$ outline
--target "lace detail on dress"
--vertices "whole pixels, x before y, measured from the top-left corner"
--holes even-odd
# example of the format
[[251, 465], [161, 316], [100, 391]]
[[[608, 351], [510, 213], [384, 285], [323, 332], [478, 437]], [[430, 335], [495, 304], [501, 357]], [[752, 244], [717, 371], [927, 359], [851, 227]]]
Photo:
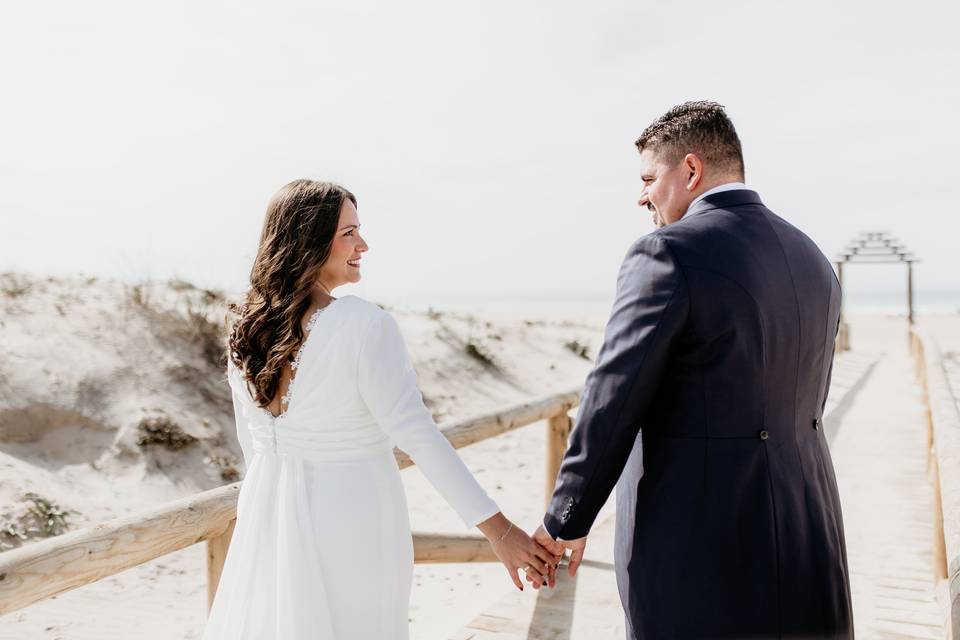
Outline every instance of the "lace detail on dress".
[[335, 304], [343, 298], [335, 298], [325, 306], [317, 309], [308, 320], [305, 329], [306, 333], [291, 365], [293, 373], [287, 391], [281, 398], [281, 412], [275, 416], [266, 408], [257, 403], [247, 387], [247, 379], [244, 373], [237, 372], [242, 387], [246, 391], [245, 395], [253, 405], [255, 410], [275, 421], [285, 417], [293, 396], [293, 389], [297, 379], [296, 370], [299, 366], [302, 355], [307, 345], [312, 331], [316, 324], [321, 313]]
[[[305, 330], [305, 335], [291, 365], [291, 369], [293, 373], [286, 392], [281, 398], [281, 407], [286, 406], [288, 408], [297, 376], [295, 374], [308, 340], [309, 335], [315, 326], [321, 312], [328, 308], [333, 304], [336, 300], [329, 302], [326, 306], [316, 309], [308, 320]], [[277, 418], [282, 417], [287, 411], [283, 409]]]

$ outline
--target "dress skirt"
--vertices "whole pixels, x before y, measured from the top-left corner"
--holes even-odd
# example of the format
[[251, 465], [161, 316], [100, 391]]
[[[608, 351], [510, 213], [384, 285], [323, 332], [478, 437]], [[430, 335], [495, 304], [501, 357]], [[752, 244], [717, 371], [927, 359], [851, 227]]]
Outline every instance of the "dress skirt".
[[360, 460], [315, 462], [295, 455], [260, 451], [253, 457], [238, 498], [237, 521], [216, 596], [203, 636], [203, 640], [406, 640], [408, 636], [408, 608], [413, 568], [413, 548], [406, 499], [400, 473], [391, 448], [386, 448]]

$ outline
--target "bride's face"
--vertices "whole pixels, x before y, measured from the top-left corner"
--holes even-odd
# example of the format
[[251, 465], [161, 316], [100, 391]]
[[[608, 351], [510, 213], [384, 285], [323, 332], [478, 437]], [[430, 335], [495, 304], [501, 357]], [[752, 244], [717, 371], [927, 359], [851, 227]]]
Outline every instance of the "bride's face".
[[360, 265], [361, 254], [368, 250], [368, 246], [361, 236], [359, 230], [360, 225], [356, 207], [349, 199], [345, 199], [341, 207], [337, 229], [332, 243], [330, 255], [321, 267], [320, 274], [321, 283], [330, 291], [343, 284], [358, 282], [361, 278]]

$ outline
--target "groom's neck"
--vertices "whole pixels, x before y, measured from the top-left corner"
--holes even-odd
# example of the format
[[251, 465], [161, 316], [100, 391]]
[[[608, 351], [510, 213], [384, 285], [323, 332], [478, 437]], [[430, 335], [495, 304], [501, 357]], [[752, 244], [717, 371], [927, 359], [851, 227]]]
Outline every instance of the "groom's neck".
[[693, 195], [694, 199], [713, 188], [730, 183], [739, 182], [743, 183], [745, 178], [741, 175], [733, 174], [720, 174], [722, 175], [712, 176], [710, 180], [705, 179], [699, 184]]
[[724, 174], [715, 176], [709, 180], [705, 179], [700, 182], [695, 190], [690, 193], [688, 207], [698, 198], [709, 190], [722, 185], [735, 182], [744, 182], [743, 176], [732, 174]]

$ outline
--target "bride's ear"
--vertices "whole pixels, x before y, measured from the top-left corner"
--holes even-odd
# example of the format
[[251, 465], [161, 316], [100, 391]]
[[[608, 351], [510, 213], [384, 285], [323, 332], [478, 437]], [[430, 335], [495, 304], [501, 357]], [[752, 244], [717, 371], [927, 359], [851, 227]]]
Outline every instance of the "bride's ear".
[[703, 164], [700, 158], [694, 154], [687, 154], [683, 160], [683, 168], [686, 174], [686, 188], [690, 191], [695, 190], [701, 181], [703, 176]]

